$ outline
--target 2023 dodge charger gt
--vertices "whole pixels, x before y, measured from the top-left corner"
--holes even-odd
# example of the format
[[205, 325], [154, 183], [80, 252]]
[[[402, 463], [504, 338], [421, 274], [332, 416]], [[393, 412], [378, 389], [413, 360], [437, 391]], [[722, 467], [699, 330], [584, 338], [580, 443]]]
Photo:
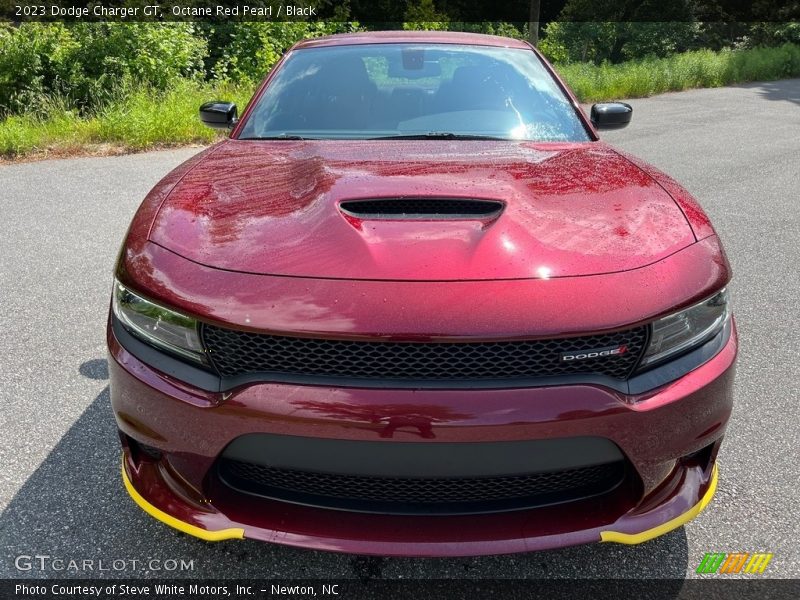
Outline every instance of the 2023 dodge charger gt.
[[666, 174], [599, 141], [595, 129], [627, 125], [632, 109], [621, 103], [594, 105], [590, 120], [544, 59], [524, 41], [469, 34], [393, 32], [335, 36], [302, 42], [290, 50], [262, 84], [240, 120], [232, 103], [214, 102], [201, 107], [201, 118], [212, 126], [233, 128], [229, 136], [172, 171], [148, 194], [133, 220], [116, 267], [108, 331], [112, 400], [123, 446], [123, 480], [132, 497], [148, 513], [183, 531], [211, 541], [243, 537], [312, 548], [380, 555], [470, 555], [524, 551], [599, 541], [639, 543], [691, 520], [711, 499], [717, 482], [716, 457], [730, 412], [737, 342], [726, 289], [731, 272], [718, 238], [697, 202]]

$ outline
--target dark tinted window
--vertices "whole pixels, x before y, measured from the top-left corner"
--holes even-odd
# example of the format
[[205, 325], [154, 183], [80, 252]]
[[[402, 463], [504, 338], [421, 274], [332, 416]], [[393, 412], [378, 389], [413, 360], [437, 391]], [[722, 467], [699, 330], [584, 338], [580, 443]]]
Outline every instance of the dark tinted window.
[[367, 138], [448, 132], [458, 135], [484, 135], [503, 138], [544, 141], [555, 140], [584, 141], [590, 138], [564, 94], [531, 50], [440, 44], [372, 44], [297, 50], [292, 53], [272, 81], [243, 128], [239, 139], [291, 135], [313, 138]]

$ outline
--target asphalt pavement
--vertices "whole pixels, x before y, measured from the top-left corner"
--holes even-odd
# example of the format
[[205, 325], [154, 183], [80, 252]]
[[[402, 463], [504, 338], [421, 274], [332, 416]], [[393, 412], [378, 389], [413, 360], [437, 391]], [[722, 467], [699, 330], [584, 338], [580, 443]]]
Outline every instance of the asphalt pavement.
[[[651, 162], [685, 185], [712, 217], [734, 269], [733, 304], [741, 339], [735, 409], [720, 456], [720, 484], [715, 500], [703, 514], [683, 528], [640, 546], [605, 544], [519, 555], [455, 559], [382, 559], [300, 550], [246, 540], [209, 544], [174, 531], [144, 514], [127, 496], [119, 476], [119, 446], [109, 402], [104, 335], [113, 261], [132, 215], [151, 185], [198, 148], [116, 157], [44, 161], [0, 166], [0, 462], [0, 577], [127, 576], [358, 578], [691, 577], [705, 552], [771, 552], [775, 555], [763, 577], [800, 577], [800, 511], [798, 446], [800, 357], [800, 275], [800, 79], [671, 94], [631, 102], [635, 111], [630, 128], [603, 135], [604, 139]], [[54, 569], [55, 558], [93, 561], [95, 572]], [[192, 569], [173, 573], [169, 559], [193, 561]], [[17, 559], [37, 555], [51, 559]]]

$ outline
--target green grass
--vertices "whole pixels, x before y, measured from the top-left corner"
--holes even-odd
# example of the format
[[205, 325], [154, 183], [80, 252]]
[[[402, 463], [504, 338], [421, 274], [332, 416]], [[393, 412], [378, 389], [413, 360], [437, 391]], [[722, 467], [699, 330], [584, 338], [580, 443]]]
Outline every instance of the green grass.
[[592, 102], [616, 99], [643, 97], [666, 92], [700, 88], [716, 87], [751, 81], [766, 81], [800, 76], [800, 45], [786, 44], [775, 48], [760, 48], [748, 50], [715, 52], [704, 50], [682, 53], [668, 58], [633, 61], [615, 65], [574, 64], [559, 66], [558, 70], [582, 102]]
[[[222, 135], [202, 125], [197, 116], [198, 105], [210, 99], [234, 100], [242, 111], [253, 90], [251, 86], [215, 86], [194, 81], [182, 81], [166, 92], [156, 93], [144, 88], [120, 94], [119, 100], [89, 115], [79, 116], [58, 99], [49, 99], [42, 114], [12, 116], [0, 122], [0, 157], [17, 158], [29, 156], [81, 154], [104, 148], [116, 151], [137, 151], [159, 147], [211, 142]], [[704, 87], [715, 87], [750, 81], [765, 81], [800, 76], [800, 46], [785, 43], [782, 47], [716, 52], [705, 50], [689, 52], [662, 59], [650, 59], [614, 65], [572, 64], [558, 66], [558, 70], [582, 102], [590, 102], [648, 96], [660, 93]]]
[[203, 125], [198, 118], [198, 107], [205, 101], [219, 99], [234, 101], [242, 111], [252, 93], [252, 87], [213, 86], [187, 81], [159, 94], [145, 88], [120, 95], [120, 100], [86, 116], [80, 116], [69, 110], [58, 99], [49, 101], [42, 115], [25, 115], [11, 116], [0, 122], [0, 156], [11, 158], [35, 154], [69, 155], [87, 152], [98, 146], [106, 146], [123, 151], [137, 151], [159, 147], [211, 143], [222, 134]]

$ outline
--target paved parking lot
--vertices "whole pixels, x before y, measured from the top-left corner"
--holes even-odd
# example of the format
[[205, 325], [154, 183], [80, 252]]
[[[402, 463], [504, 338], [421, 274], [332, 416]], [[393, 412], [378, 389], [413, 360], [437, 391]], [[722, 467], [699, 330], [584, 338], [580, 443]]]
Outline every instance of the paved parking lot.
[[[142, 513], [127, 497], [119, 477], [119, 450], [108, 396], [104, 328], [114, 258], [131, 216], [148, 189], [171, 168], [196, 152], [196, 148], [112, 158], [86, 158], [0, 166], [0, 279], [2, 303], [0, 311], [0, 459], [1, 577], [75, 575], [50, 570], [18, 572], [14, 557], [36, 554], [79, 559], [194, 559], [193, 570], [177, 574], [194, 577], [386, 577], [390, 578], [529, 577], [681, 577], [692, 573], [706, 551], [767, 551], [775, 554], [765, 576], [800, 577], [798, 414], [800, 370], [798, 267], [800, 263], [800, 79], [711, 90], [701, 90], [632, 101], [635, 119], [628, 129], [607, 134], [605, 139], [655, 164], [686, 185], [709, 212], [725, 244], [736, 275], [732, 288], [741, 341], [735, 412], [720, 457], [721, 476], [718, 494], [707, 512], [685, 527], [644, 545], [629, 547], [607, 544], [523, 555], [459, 559], [370, 559], [285, 548], [248, 541], [207, 544], [171, 530]], [[165, 571], [101, 572], [101, 576], [160, 576]]]

